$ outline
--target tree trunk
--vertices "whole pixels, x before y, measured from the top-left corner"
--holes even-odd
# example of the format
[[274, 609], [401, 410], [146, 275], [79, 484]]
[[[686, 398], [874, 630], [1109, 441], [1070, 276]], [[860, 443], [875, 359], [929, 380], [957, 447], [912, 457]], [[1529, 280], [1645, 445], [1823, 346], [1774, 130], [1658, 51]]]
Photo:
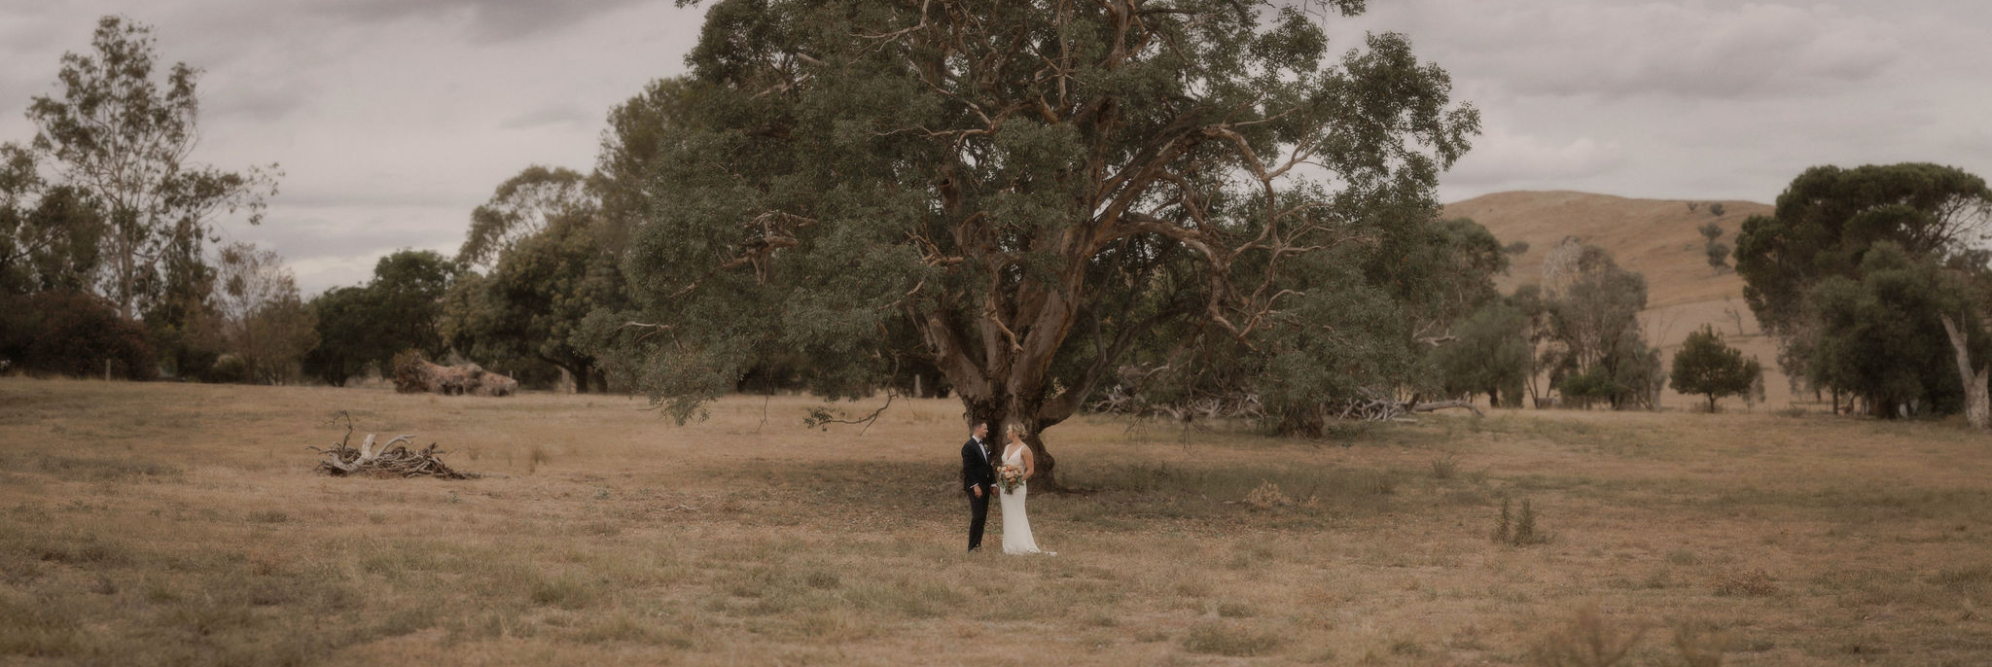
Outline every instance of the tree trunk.
[[1062, 486], [1057, 480], [1056, 471], [1056, 460], [1045, 447], [1041, 436], [1036, 429], [1032, 429], [1022, 440], [1030, 447], [1034, 457], [1035, 465], [1034, 478], [1030, 481], [1035, 490], [1049, 492], [1064, 490]]
[[1948, 314], [1939, 316], [1954, 349], [1956, 362], [1966, 394], [1965, 409], [1968, 424], [1975, 430], [1992, 430], [1992, 403], [1988, 399], [1988, 376], [1992, 376], [1992, 364], [1981, 366], [1974, 370], [1970, 359], [1967, 336]]
[[1717, 396], [1713, 393], [1708, 394], [1709, 407], [1708, 412], [1711, 414], [1715, 414], [1717, 407]]

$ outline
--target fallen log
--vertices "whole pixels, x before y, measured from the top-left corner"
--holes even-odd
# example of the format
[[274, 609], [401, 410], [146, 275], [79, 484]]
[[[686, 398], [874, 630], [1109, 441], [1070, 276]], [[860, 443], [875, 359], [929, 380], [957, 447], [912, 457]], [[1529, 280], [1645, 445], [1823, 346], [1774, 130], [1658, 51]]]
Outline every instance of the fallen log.
[[1462, 408], [1470, 410], [1477, 417], [1485, 417], [1484, 413], [1470, 400], [1450, 400], [1448, 401], [1424, 402], [1410, 406], [1410, 410], [1414, 412], [1430, 412], [1445, 409]]

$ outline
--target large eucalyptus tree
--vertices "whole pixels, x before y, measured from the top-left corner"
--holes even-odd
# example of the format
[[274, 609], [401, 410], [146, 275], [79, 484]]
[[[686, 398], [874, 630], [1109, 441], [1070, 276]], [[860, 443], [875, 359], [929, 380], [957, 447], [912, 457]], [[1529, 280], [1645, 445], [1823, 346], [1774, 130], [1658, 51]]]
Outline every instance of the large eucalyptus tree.
[[[1291, 334], [1334, 338], [1320, 318], [1349, 305], [1338, 278], [1359, 272], [1347, 251], [1383, 245], [1391, 228], [1435, 221], [1437, 175], [1462, 155], [1479, 123], [1473, 108], [1451, 103], [1448, 74], [1416, 59], [1402, 34], [1376, 34], [1335, 60], [1321, 25], [1274, 3], [1225, 0], [1004, 1], [908, 0], [723, 0], [711, 5], [687, 80], [670, 87], [674, 106], [644, 182], [657, 195], [634, 234], [625, 268], [640, 306], [621, 320], [612, 346], [635, 381], [682, 419], [731, 386], [759, 353], [781, 348], [810, 358], [813, 388], [832, 397], [861, 395], [904, 358], [937, 364], [972, 419], [1026, 425], [1044, 482], [1056, 485], [1056, 464], [1039, 434], [1072, 416], [1133, 351], [1178, 349], [1211, 344], [1284, 360], [1276, 366], [1361, 364], [1362, 359], [1326, 358]], [[1362, 0], [1337, 1], [1344, 16], [1362, 11]]]

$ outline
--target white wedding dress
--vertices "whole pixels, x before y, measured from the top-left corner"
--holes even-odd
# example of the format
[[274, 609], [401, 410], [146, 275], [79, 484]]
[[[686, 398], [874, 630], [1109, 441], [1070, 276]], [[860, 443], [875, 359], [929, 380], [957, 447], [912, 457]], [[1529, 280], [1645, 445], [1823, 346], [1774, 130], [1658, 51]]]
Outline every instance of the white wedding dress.
[[[1015, 489], [1008, 491], [999, 490], [1003, 528], [1002, 548], [1006, 554], [1039, 554], [1057, 555], [1054, 552], [1045, 552], [1040, 549], [1034, 539], [1026, 513], [1027, 483], [1020, 483]], [[1024, 466], [1021, 448], [1007, 448], [1002, 460], [1002, 465]]]

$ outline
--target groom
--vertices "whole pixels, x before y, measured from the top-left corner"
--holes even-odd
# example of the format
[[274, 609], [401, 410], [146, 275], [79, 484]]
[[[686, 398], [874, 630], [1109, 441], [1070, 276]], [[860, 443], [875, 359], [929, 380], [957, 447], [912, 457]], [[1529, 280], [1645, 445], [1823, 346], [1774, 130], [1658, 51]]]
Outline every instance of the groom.
[[962, 448], [962, 480], [968, 497], [971, 513], [968, 541], [968, 551], [973, 552], [980, 547], [985, 528], [990, 497], [994, 494], [996, 481], [995, 470], [987, 443], [988, 425], [987, 421], [978, 421], [973, 425], [972, 436]]

